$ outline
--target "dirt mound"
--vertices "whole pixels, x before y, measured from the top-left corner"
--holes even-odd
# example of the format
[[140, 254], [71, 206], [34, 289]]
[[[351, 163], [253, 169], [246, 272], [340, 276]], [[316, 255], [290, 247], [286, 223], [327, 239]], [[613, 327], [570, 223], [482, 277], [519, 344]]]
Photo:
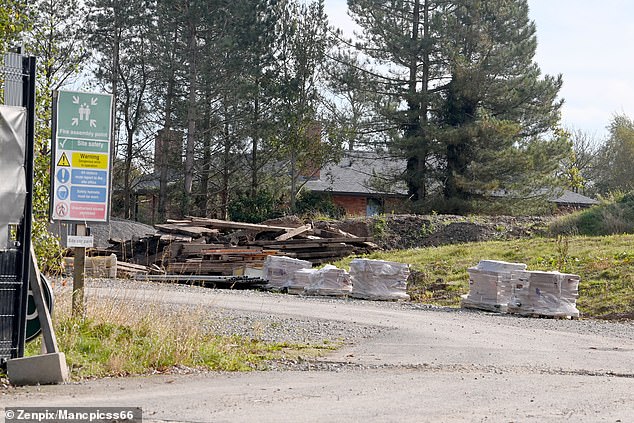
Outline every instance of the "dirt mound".
[[371, 236], [375, 237], [375, 243], [384, 249], [402, 249], [494, 240], [505, 240], [546, 234], [549, 218], [537, 217], [482, 216], [472, 217], [445, 215], [386, 215], [373, 217], [349, 219], [340, 221], [320, 222], [316, 224], [337, 228], [361, 237]]

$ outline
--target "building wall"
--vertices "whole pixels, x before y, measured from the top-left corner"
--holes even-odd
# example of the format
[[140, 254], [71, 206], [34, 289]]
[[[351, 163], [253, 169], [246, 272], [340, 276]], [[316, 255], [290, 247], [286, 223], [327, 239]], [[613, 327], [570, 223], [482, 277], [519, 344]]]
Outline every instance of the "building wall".
[[[368, 197], [361, 195], [339, 195], [333, 194], [332, 199], [335, 204], [343, 208], [348, 216], [367, 216], [368, 204]], [[410, 208], [408, 207], [409, 203], [406, 199], [400, 198], [384, 198], [381, 213], [407, 213], [411, 212]]]
[[353, 196], [337, 195], [333, 195], [332, 198], [334, 203], [339, 206], [345, 209], [347, 216], [366, 216], [367, 198], [362, 196]]

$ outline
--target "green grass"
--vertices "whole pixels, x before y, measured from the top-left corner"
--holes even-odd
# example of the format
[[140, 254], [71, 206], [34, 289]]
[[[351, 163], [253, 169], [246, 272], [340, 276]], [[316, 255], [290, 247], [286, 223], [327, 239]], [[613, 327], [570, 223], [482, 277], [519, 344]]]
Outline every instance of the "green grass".
[[[279, 343], [270, 343], [238, 336], [219, 336], [205, 329], [205, 312], [191, 310], [168, 313], [158, 305], [134, 304], [122, 300], [92, 301], [88, 303], [87, 318], [72, 317], [67, 296], [57, 294], [54, 321], [54, 325], [59, 347], [65, 354], [73, 379], [168, 372], [177, 366], [207, 370], [226, 371], [264, 370], [272, 360], [317, 356], [338, 347], [338, 342], [326, 341], [318, 345]], [[26, 355], [39, 354], [41, 338], [27, 345]]]
[[[580, 294], [577, 305], [583, 316], [601, 318], [634, 317], [634, 235], [616, 235], [601, 237], [578, 237], [539, 238], [508, 241], [498, 241], [374, 253], [365, 257], [370, 258], [411, 264], [412, 276], [407, 289], [413, 301], [446, 306], [459, 306], [460, 295], [468, 293], [468, 267], [475, 266], [481, 260], [499, 260], [526, 263], [529, 270], [558, 271], [577, 274], [581, 277]], [[342, 267], [347, 267], [352, 257], [335, 263]]]

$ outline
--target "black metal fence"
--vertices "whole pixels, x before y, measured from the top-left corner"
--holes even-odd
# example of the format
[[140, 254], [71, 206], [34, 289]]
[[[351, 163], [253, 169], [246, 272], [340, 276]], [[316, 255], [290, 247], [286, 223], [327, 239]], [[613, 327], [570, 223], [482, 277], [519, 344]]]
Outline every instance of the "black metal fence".
[[[0, 245], [0, 366], [9, 359], [24, 356], [27, 302], [29, 283], [32, 213], [35, 100], [35, 58], [13, 53], [4, 54], [3, 62], [0, 66], [0, 105], [25, 107], [27, 111], [26, 146], [25, 151], [26, 198], [23, 217], [19, 224], [11, 228], [9, 246]], [[3, 161], [0, 156], [0, 166]]]

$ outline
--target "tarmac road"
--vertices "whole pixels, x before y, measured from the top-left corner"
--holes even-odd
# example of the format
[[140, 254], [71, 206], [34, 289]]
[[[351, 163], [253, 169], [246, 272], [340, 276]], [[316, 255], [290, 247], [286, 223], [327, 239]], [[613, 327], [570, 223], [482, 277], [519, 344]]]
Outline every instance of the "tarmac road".
[[157, 294], [156, 289], [91, 289], [90, 294], [102, 297], [116, 296], [177, 304], [195, 304], [231, 310], [337, 321], [384, 328], [377, 335], [337, 351], [312, 365], [316, 370], [170, 375], [97, 380], [65, 385], [21, 388], [0, 394], [0, 406], [142, 406], [145, 421], [212, 422], [610, 422], [634, 422], [634, 325], [599, 322], [534, 319], [452, 310], [419, 308], [415, 306], [343, 300], [308, 300], [292, 296], [254, 294], [249, 292], [184, 290], [175, 295]]

